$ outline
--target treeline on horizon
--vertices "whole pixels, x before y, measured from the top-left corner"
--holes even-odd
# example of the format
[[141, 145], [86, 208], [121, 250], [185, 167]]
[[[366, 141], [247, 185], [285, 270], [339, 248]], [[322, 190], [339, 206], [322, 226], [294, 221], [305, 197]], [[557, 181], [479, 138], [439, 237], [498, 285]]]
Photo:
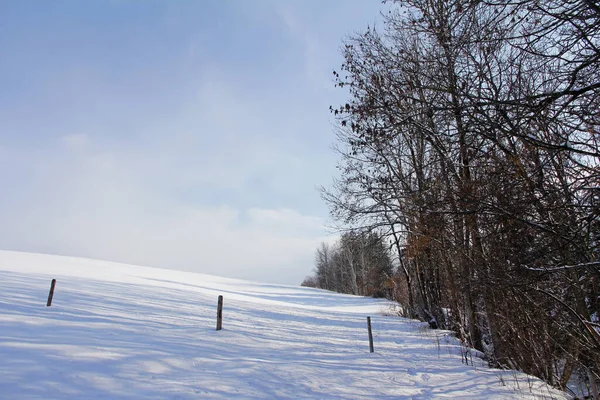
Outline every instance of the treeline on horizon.
[[348, 102], [330, 109], [337, 120], [337, 149], [340, 157], [339, 176], [331, 186], [320, 190], [343, 234], [338, 243], [318, 249], [315, 273], [305, 284], [346, 293], [389, 296], [390, 287], [412, 317], [436, 321], [439, 327], [454, 330], [464, 343], [484, 352], [490, 365], [517, 369], [537, 376], [563, 390], [574, 373], [585, 379], [591, 396], [598, 396], [596, 383], [600, 378], [600, 251], [600, 4], [591, 0], [392, 0], [381, 27], [370, 27], [343, 42], [344, 64], [334, 73], [335, 85], [348, 94]]
[[316, 252], [315, 261], [315, 275], [307, 277], [301, 284], [303, 286], [319, 288], [337, 292], [363, 296], [394, 299], [394, 268], [390, 252], [382, 237], [373, 232], [362, 232], [354, 231], [342, 234], [340, 239], [333, 244], [322, 243]]

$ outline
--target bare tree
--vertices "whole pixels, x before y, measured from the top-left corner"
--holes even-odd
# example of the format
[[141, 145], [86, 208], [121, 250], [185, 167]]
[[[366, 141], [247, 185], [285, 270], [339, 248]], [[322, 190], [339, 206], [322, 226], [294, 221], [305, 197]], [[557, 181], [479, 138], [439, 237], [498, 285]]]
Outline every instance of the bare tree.
[[[340, 72], [333, 72], [338, 86], [349, 88], [350, 100], [340, 107], [330, 109], [339, 119], [338, 133], [341, 177], [322, 193], [336, 219], [352, 229], [378, 229], [391, 240], [409, 292], [409, 307], [415, 314], [456, 330], [467, 343], [486, 352], [492, 364], [520, 368], [563, 388], [576, 368], [583, 368], [596, 377], [600, 368], [599, 300], [600, 174], [598, 111], [600, 88], [600, 17], [598, 5], [588, 0], [540, 1], [403, 0], [385, 16], [384, 32], [371, 28], [347, 41], [344, 48], [345, 61]], [[356, 265], [364, 266], [359, 254], [347, 252], [345, 262], [355, 267], [347, 270], [353, 292], [360, 292]]]

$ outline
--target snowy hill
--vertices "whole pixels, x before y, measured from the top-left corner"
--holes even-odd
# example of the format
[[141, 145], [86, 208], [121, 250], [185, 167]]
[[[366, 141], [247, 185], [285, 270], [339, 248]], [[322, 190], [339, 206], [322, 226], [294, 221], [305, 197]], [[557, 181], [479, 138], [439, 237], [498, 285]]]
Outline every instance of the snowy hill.
[[[392, 304], [385, 301], [337, 294], [308, 288], [258, 283], [175, 271], [141, 267], [84, 259], [0, 251], [0, 399], [197, 399], [214, 398], [265, 399], [297, 398], [338, 399], [393, 398], [406, 399], [460, 398], [483, 399], [565, 399], [566, 395], [546, 386], [541, 381], [513, 371], [502, 371], [485, 368], [481, 360], [473, 359], [475, 365], [461, 363], [461, 347], [447, 332], [427, 330], [420, 322], [384, 315]], [[224, 295], [223, 330], [215, 331], [217, 295]], [[372, 316], [376, 353], [369, 353], [366, 315]], [[45, 306], [52, 277], [57, 283], [52, 307]]]

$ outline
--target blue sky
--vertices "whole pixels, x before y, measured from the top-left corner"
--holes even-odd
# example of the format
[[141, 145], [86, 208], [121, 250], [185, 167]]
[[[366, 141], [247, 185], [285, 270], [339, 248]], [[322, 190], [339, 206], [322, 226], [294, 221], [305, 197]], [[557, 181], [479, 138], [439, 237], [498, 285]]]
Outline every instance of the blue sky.
[[72, 255], [266, 281], [296, 284], [312, 271], [315, 247], [329, 236], [327, 226], [328, 211], [314, 187], [330, 184], [338, 158], [330, 148], [335, 139], [328, 107], [344, 101], [344, 93], [333, 87], [331, 71], [343, 62], [339, 51], [343, 38], [376, 22], [383, 5], [377, 0], [214, 0], [210, 1], [74, 0], [0, 2], [0, 195], [0, 245], [2, 249]]

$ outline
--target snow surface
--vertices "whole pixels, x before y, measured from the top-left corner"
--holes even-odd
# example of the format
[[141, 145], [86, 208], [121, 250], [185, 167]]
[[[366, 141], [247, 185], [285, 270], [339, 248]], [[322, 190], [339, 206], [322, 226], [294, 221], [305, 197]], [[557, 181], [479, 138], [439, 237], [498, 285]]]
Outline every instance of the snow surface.
[[[337, 294], [315, 289], [252, 282], [77, 258], [0, 251], [0, 399], [197, 399], [214, 398], [266, 399], [303, 398], [332, 399], [418, 399], [451, 398], [489, 399], [566, 399], [567, 395], [519, 372], [488, 369], [481, 360], [473, 357], [474, 365], [462, 363], [460, 343], [447, 332], [428, 330], [423, 323], [385, 314], [394, 306], [387, 301]], [[216, 306], [218, 294], [224, 295], [223, 330], [216, 331]], [[366, 315], [372, 317], [376, 353], [369, 353]], [[58, 279], [52, 307], [45, 307], [51, 278]]]

